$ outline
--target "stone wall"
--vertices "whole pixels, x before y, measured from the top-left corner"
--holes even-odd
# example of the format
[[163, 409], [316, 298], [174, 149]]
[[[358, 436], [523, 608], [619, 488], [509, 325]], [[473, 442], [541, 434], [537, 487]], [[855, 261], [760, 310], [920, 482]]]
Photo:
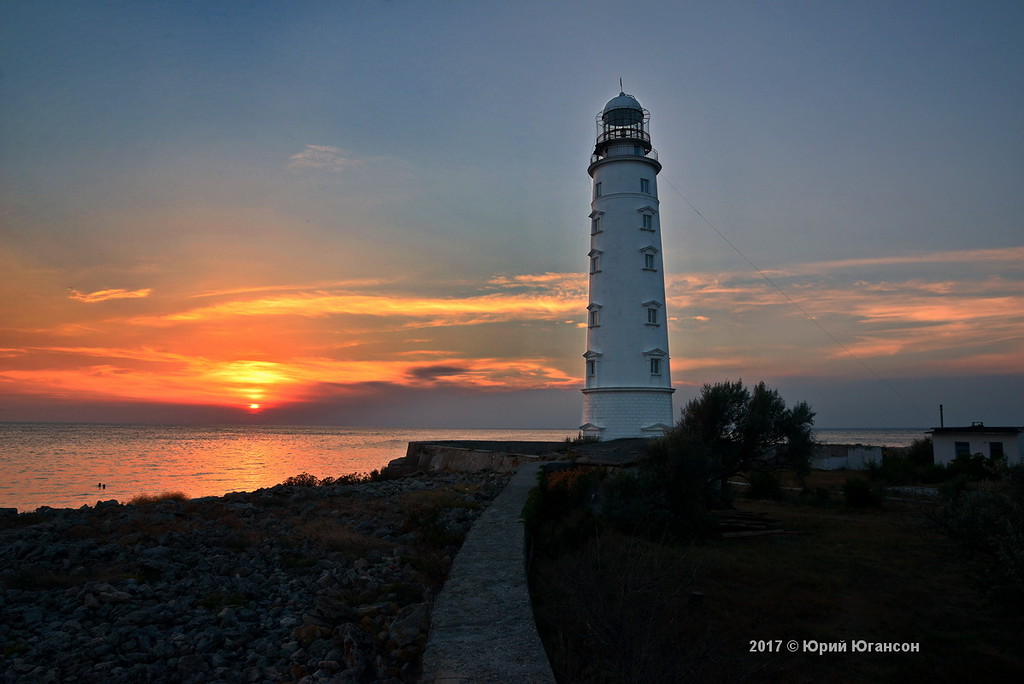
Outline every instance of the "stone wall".
[[396, 475], [418, 471], [478, 472], [487, 470], [497, 472], [514, 472], [526, 461], [549, 460], [556, 455], [552, 453], [536, 454], [526, 454], [507, 451], [493, 451], [442, 443], [422, 442], [410, 442], [405, 457], [391, 461], [385, 471]]

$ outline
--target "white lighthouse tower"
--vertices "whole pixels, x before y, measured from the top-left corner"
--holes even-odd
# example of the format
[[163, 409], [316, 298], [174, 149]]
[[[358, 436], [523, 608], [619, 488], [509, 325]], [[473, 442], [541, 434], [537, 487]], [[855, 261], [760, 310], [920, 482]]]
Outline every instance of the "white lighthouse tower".
[[608, 440], [626, 437], [659, 436], [673, 424], [672, 393], [669, 358], [657, 177], [662, 167], [651, 144], [648, 126], [650, 115], [633, 96], [620, 92], [597, 116], [597, 139], [588, 172], [592, 178], [590, 274], [584, 400], [582, 434]]

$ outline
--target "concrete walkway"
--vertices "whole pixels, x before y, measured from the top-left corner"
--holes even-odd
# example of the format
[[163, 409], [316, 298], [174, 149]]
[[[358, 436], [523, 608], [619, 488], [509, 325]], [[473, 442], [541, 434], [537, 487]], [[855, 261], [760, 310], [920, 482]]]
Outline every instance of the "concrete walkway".
[[554, 683], [554, 679], [542, 644], [536, 631], [527, 584], [524, 553], [524, 532], [520, 514], [528, 493], [535, 485], [541, 463], [531, 462], [521, 466], [501, 493], [473, 525], [453, 563], [448, 579], [435, 601], [428, 641], [423, 659], [423, 681], [438, 684], [461, 684], [495, 682], [506, 684]]

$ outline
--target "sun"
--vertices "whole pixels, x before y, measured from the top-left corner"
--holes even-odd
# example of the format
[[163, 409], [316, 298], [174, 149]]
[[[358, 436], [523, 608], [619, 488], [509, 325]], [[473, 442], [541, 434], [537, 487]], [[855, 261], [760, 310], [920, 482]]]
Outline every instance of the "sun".
[[252, 411], [256, 411], [260, 410], [261, 406], [259, 403], [253, 403], [249, 404], [249, 410]]

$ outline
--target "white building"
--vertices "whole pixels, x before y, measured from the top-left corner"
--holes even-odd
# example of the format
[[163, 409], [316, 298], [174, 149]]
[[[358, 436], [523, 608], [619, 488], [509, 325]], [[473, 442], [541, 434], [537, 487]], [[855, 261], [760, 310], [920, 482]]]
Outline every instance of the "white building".
[[994, 459], [1005, 457], [1008, 465], [1024, 464], [1024, 427], [986, 427], [982, 422], [975, 422], [969, 427], [941, 427], [931, 429], [934, 463], [938, 465], [947, 465], [959, 456], [971, 456], [978, 454]]
[[658, 436], [674, 423], [671, 384], [657, 178], [662, 167], [651, 144], [648, 126], [650, 115], [633, 96], [619, 92], [597, 116], [597, 139], [588, 172], [592, 178], [590, 276], [583, 418], [582, 433], [608, 440], [626, 437]]

